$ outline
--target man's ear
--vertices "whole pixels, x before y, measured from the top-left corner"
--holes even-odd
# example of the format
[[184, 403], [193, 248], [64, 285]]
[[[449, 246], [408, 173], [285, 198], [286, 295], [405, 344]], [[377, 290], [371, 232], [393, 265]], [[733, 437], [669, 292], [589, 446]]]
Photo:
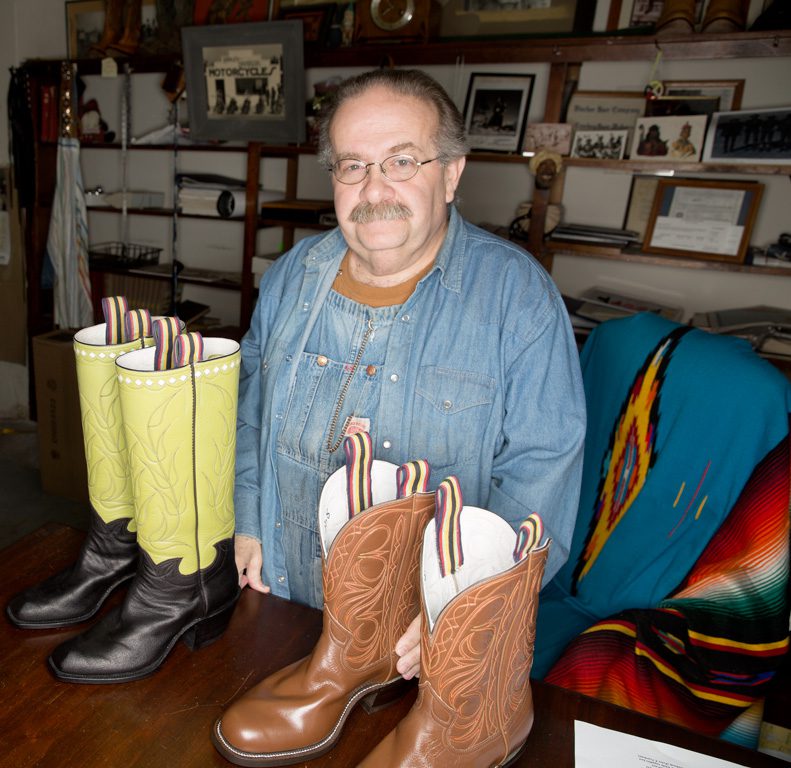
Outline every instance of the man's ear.
[[444, 169], [445, 173], [446, 203], [451, 203], [455, 198], [455, 194], [462, 174], [466, 164], [466, 159], [464, 156], [452, 160], [447, 163]]

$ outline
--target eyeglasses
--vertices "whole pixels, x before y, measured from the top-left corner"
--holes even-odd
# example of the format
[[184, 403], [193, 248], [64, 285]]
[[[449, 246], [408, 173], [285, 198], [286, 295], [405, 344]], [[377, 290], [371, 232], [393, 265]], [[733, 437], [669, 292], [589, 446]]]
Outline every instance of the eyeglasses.
[[424, 161], [418, 161], [411, 155], [399, 154], [388, 157], [380, 163], [375, 162], [365, 163], [355, 158], [346, 158], [336, 161], [328, 170], [332, 172], [335, 178], [343, 184], [352, 185], [362, 182], [368, 174], [371, 166], [379, 166], [384, 176], [391, 181], [396, 182], [406, 181], [414, 177], [422, 166], [439, 159], [439, 157]]

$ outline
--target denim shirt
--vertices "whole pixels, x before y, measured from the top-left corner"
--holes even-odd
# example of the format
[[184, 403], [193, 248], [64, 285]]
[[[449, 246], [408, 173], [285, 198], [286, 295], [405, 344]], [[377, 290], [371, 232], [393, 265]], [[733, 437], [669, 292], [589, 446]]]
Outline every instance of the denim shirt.
[[[451, 473], [459, 478], [465, 504], [486, 508], [502, 516], [516, 529], [529, 513], [539, 512], [552, 543], [543, 583], [547, 583], [567, 558], [578, 505], [585, 424], [585, 403], [576, 345], [560, 294], [545, 270], [521, 248], [467, 223], [451, 206], [447, 233], [432, 268], [394, 317], [383, 358], [379, 402], [370, 424], [375, 458], [398, 464], [423, 457], [430, 463], [432, 489]], [[236, 532], [260, 540], [263, 551], [263, 579], [275, 595], [290, 598], [286, 561], [300, 554], [285, 550], [282, 530], [284, 523], [277, 467], [278, 438], [295, 388], [302, 386], [296, 373], [347, 246], [340, 229], [302, 240], [264, 274], [250, 328], [242, 341], [242, 364], [238, 413], [235, 501]], [[335, 401], [311, 404], [325, 411], [328, 427]], [[310, 499], [311, 508], [317, 518], [318, 498]]]

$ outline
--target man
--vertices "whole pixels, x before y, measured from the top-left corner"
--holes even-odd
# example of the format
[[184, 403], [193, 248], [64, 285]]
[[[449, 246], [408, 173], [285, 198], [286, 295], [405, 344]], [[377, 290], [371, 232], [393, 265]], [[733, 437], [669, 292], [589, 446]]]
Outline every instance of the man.
[[[237, 527], [236, 558], [242, 584], [321, 608], [321, 561], [317, 522], [318, 499], [324, 482], [343, 462], [342, 439], [347, 432], [370, 431], [376, 458], [398, 464], [421, 457], [430, 463], [434, 487], [450, 473], [459, 478], [466, 503], [495, 511], [515, 527], [531, 512], [540, 512], [553, 542], [547, 573], [550, 579], [567, 557], [579, 493], [585, 414], [577, 352], [559, 293], [544, 270], [521, 249], [464, 222], [452, 204], [464, 166], [467, 148], [461, 114], [440, 86], [421, 71], [378, 70], [344, 82], [322, 117], [318, 160], [331, 172], [338, 229], [300, 242], [267, 271], [242, 352], [235, 500]], [[410, 678], [418, 669], [419, 618], [397, 645], [400, 673]]]

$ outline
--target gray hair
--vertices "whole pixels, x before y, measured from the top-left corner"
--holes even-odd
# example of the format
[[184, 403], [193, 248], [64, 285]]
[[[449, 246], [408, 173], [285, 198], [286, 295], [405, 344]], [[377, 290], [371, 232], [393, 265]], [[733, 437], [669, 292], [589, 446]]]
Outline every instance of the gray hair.
[[440, 162], [445, 164], [449, 161], [466, 155], [469, 149], [464, 127], [464, 120], [457, 107], [439, 83], [424, 72], [417, 70], [377, 69], [350, 78], [341, 83], [328, 105], [321, 110], [319, 121], [318, 148], [318, 161], [324, 168], [329, 168], [335, 160], [330, 137], [331, 124], [339, 107], [348, 100], [361, 95], [373, 87], [382, 86], [399, 95], [414, 97], [434, 107], [438, 116], [437, 132], [433, 138]]

